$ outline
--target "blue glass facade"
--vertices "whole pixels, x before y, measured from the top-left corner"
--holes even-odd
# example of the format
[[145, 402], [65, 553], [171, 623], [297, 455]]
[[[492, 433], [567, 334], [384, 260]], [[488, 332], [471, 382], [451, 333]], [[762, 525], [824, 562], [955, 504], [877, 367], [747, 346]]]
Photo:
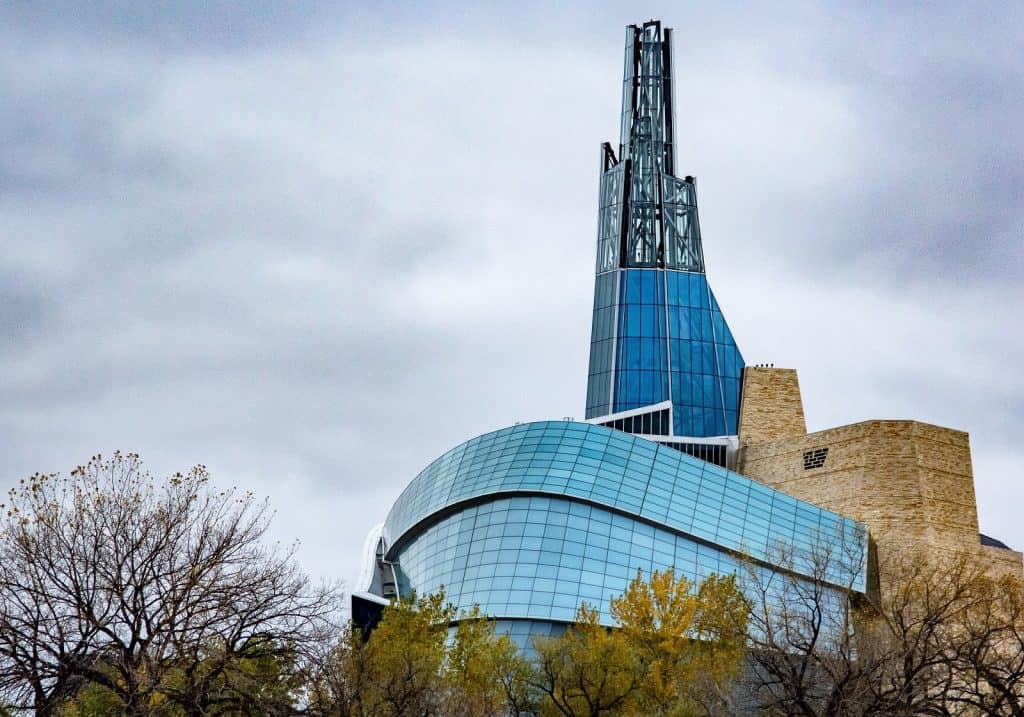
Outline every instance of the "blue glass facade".
[[[484, 612], [501, 620], [570, 621], [582, 599], [600, 608], [602, 619], [610, 623], [609, 598], [622, 592], [639, 567], [645, 572], [670, 567], [696, 581], [712, 573], [732, 573], [738, 569], [741, 555], [770, 569], [774, 547], [783, 543], [808, 554], [821, 541], [861, 546], [866, 556], [866, 531], [856, 522], [771, 489], [742, 476], [644, 439], [603, 427], [571, 422], [540, 422], [511, 427], [472, 439], [441, 456], [416, 477], [395, 503], [384, 525], [387, 557], [396, 567], [400, 591], [432, 592], [444, 587], [451, 602], [461, 610], [479, 604]], [[853, 583], [864, 590], [863, 568]], [[835, 575], [837, 585], [849, 578]]]
[[671, 399], [673, 407], [673, 435], [702, 437], [736, 435], [743, 360], [704, 274], [685, 272], [631, 269], [599, 275], [595, 297], [587, 418], [636, 409]]
[[593, 420], [670, 400], [672, 406], [671, 437], [702, 438], [736, 435], [743, 359], [706, 279], [698, 217], [695, 180], [672, 176], [674, 157], [671, 73], [671, 34], [654, 21], [628, 31], [619, 160], [606, 144], [599, 193], [597, 260], [586, 417]]

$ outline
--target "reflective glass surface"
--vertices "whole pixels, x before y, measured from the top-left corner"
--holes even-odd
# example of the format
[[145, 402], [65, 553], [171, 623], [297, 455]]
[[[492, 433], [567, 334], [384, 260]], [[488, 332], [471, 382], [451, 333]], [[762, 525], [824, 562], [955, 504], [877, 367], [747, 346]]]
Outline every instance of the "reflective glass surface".
[[597, 274], [618, 268], [619, 264], [623, 227], [623, 211], [625, 199], [624, 172], [626, 164], [620, 163], [602, 174], [600, 182], [599, 199], [598, 243], [597, 268]]
[[[704, 274], [680, 271], [628, 269], [597, 276], [586, 416], [590, 418], [645, 407], [671, 398], [673, 405], [673, 435], [699, 437], [737, 435], [743, 359]], [[611, 282], [617, 276], [618, 286]]]
[[593, 506], [558, 498], [533, 496], [503, 498], [468, 507], [431, 525], [402, 547], [396, 560], [402, 594], [412, 589], [429, 592], [444, 587], [448, 600], [460, 610], [478, 604], [488, 614], [505, 618], [522, 618], [572, 621], [582, 600], [600, 609], [603, 622], [611, 623], [610, 598], [621, 594], [640, 568], [647, 574], [669, 566], [697, 581], [712, 573], [734, 573], [740, 568], [734, 556], [670, 531]]
[[696, 272], [704, 272], [704, 267], [698, 219], [695, 185], [663, 173], [662, 178], [662, 188], [665, 258], [665, 267]]
[[661, 239], [659, 216], [659, 178], [662, 173], [672, 174], [673, 154], [670, 60], [671, 42], [668, 32], [663, 35], [660, 23], [654, 20], [640, 27], [632, 26], [627, 31], [620, 143], [620, 157], [628, 167], [628, 199], [624, 213], [627, 219], [625, 252], [621, 258], [623, 267], [657, 267], [662, 260], [659, 250]]
[[611, 412], [611, 386], [615, 340], [616, 300], [616, 285], [618, 273], [599, 274], [596, 278], [591, 341], [586, 410], [586, 417], [605, 415]]
[[[735, 569], [735, 555], [744, 554], [769, 566], [778, 544], [809, 554], [820, 543], [866, 546], [866, 531], [856, 522], [768, 488], [749, 479], [652, 442], [600, 426], [567, 422], [539, 422], [510, 427], [472, 439], [443, 455], [417, 476], [394, 504], [383, 531], [390, 548], [388, 558], [397, 562], [403, 588], [429, 592], [444, 585], [456, 606], [467, 609], [477, 602], [492, 616], [569, 620], [582, 597], [603, 606], [640, 567], [646, 571], [673, 566], [692, 578]], [[863, 565], [854, 583], [858, 590], [864, 589]], [[809, 567], [796, 564], [797, 573], [808, 574]]]
[[639, 408], [669, 399], [669, 363], [666, 327], [666, 272], [654, 270], [628, 270], [620, 272], [613, 402], [613, 411], [618, 412]]
[[696, 436], [737, 435], [741, 379], [744, 360], [704, 274], [668, 271], [666, 275], [672, 384], [675, 436]]

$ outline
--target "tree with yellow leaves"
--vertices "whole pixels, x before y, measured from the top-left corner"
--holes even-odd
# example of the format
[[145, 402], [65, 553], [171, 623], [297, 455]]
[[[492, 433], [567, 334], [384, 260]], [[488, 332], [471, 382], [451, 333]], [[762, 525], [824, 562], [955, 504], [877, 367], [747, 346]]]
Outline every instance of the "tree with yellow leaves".
[[445, 688], [443, 714], [447, 717], [505, 717], [509, 715], [532, 714], [535, 708], [531, 681], [533, 666], [506, 634], [496, 635], [494, 622], [485, 618], [477, 605], [460, 619], [447, 653], [443, 682]]
[[307, 714], [327, 717], [502, 717], [536, 713], [531, 681], [533, 666], [507, 635], [496, 635], [494, 622], [484, 617], [477, 606], [462, 616], [454, 630], [449, 627], [456, 617], [455, 608], [446, 603], [444, 591], [418, 598], [405, 596], [385, 608], [381, 622], [365, 641], [359, 631], [349, 626], [327, 653], [314, 660], [309, 680]]
[[569, 627], [560, 638], [535, 638], [534, 645], [537, 655], [537, 686], [543, 695], [541, 703], [542, 714], [569, 717], [599, 717], [628, 714], [637, 706], [637, 692], [643, 682], [640, 666], [635, 654], [622, 633], [610, 630], [600, 623], [597, 610], [584, 603], [578, 608], [575, 624]]
[[362, 715], [386, 717], [409, 717], [440, 714], [440, 692], [438, 685], [444, 660], [447, 628], [455, 616], [454, 608], [445, 602], [444, 591], [416, 599], [406, 598], [393, 602], [385, 611], [382, 619], [365, 646], [362, 658], [365, 681], [360, 699]]
[[534, 641], [538, 656], [538, 686], [544, 696], [541, 708], [550, 715], [598, 717], [608, 715], [715, 715], [725, 710], [733, 692], [732, 686], [742, 669], [749, 603], [740, 590], [734, 576], [710, 576], [698, 586], [671, 570], [655, 571], [647, 581], [639, 571], [622, 595], [611, 600], [611, 615], [619, 627], [612, 630], [600, 623], [598, 611], [584, 603], [579, 609], [575, 622], [562, 637]]
[[611, 599], [611, 614], [620, 626], [621, 634], [637, 662], [641, 678], [637, 699], [642, 715], [692, 715], [715, 714], [726, 708], [732, 693], [732, 685], [742, 669], [749, 604], [738, 587], [735, 576], [711, 575], [697, 586], [671, 569], [655, 571], [646, 582], [639, 571], [622, 596]]

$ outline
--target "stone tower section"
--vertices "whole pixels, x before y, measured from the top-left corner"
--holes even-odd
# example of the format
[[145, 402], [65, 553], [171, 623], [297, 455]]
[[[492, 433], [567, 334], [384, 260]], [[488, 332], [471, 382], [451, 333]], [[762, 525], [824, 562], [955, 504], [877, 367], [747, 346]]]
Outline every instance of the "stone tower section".
[[741, 446], [807, 435], [807, 430], [799, 384], [796, 370], [761, 366], [752, 366], [744, 369], [739, 424], [739, 442]]

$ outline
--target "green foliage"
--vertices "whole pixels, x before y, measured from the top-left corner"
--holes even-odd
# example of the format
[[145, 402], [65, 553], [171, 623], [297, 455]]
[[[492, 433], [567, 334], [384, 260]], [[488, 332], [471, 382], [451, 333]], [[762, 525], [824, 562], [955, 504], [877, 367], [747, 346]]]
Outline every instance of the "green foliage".
[[[293, 713], [303, 683], [292, 656], [279, 652], [273, 643], [261, 644], [257, 642], [241, 654], [229, 657], [213, 652], [197, 662], [188, 662], [178, 659], [171, 660], [174, 664], [160, 671], [161, 678], [139, 711], [163, 717], [185, 717], [196, 714], [218, 717]], [[129, 714], [129, 709], [120, 693], [95, 682], [85, 682], [72, 698], [66, 700], [58, 710], [59, 717], [110, 717]]]
[[87, 683], [78, 692], [74, 698], [66, 701], [59, 710], [60, 717], [111, 717], [125, 714], [123, 701], [110, 689], [95, 683]]
[[168, 714], [239, 715], [253, 715], [288, 712], [296, 703], [303, 686], [303, 677], [298, 668], [296, 656], [289, 647], [272, 638], [257, 638], [235, 652], [229, 652], [213, 647], [205, 651], [198, 660], [181, 660], [171, 669], [166, 672], [158, 690], [162, 701], [179, 709], [167, 709]]

